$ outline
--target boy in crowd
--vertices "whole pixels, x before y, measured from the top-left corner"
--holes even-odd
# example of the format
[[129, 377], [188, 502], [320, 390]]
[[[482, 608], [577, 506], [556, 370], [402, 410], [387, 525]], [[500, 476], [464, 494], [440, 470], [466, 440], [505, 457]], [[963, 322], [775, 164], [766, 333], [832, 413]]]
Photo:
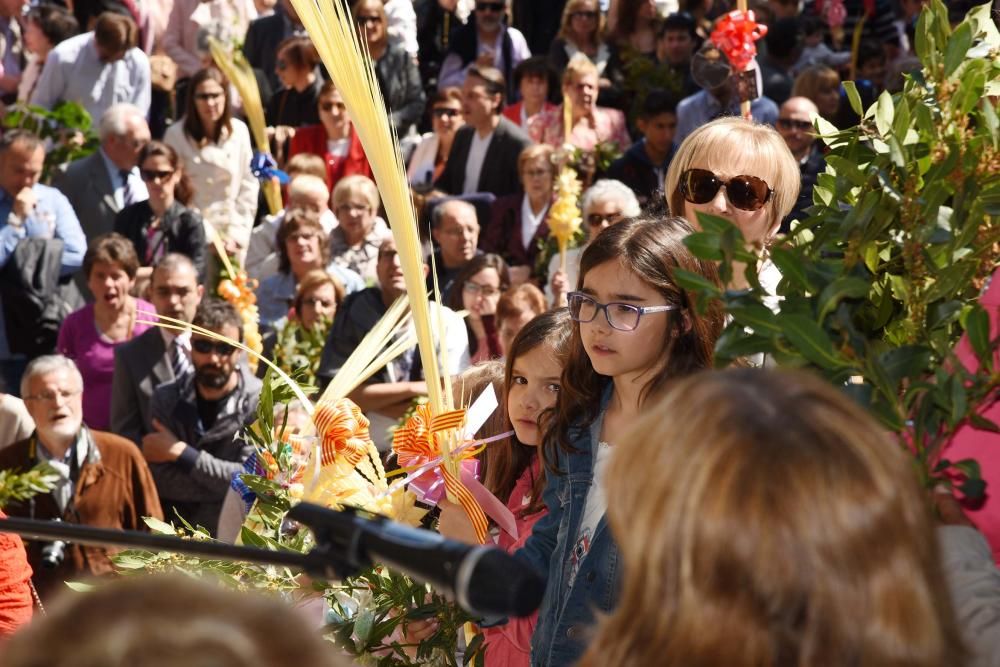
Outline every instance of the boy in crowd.
[[633, 144], [626, 152], [610, 166], [606, 177], [621, 181], [634, 191], [640, 203], [645, 206], [655, 194], [663, 191], [665, 175], [674, 151], [673, 143], [677, 126], [676, 99], [664, 90], [653, 90], [647, 96], [637, 120], [637, 126], [642, 138]]

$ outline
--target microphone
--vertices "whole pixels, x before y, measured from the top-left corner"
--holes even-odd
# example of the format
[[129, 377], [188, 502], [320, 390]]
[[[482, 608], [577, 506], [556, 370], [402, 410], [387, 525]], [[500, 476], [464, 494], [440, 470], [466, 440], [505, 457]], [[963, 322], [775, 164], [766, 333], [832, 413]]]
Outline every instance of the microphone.
[[452, 597], [467, 611], [477, 616], [528, 616], [540, 606], [546, 583], [531, 567], [514, 558], [499, 548], [465, 544], [445, 538], [435, 532], [414, 528], [379, 517], [366, 518], [353, 511], [340, 512], [307, 503], [299, 503], [288, 512], [288, 518], [310, 526], [318, 543], [311, 553], [322, 550], [337, 572], [341, 570], [356, 571], [378, 561], [419, 581], [432, 585], [436, 590]]

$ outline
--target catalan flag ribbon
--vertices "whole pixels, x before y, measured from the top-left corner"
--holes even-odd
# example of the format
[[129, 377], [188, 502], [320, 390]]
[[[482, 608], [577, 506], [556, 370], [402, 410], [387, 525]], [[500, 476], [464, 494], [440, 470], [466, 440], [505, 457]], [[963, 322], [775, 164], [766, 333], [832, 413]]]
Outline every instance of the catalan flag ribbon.
[[[439, 437], [447, 437], [448, 432], [457, 432], [464, 426], [466, 415], [465, 410], [453, 410], [433, 415], [428, 405], [420, 405], [408, 422], [395, 431], [392, 445], [401, 466], [408, 468], [418, 466], [433, 458], [441, 456], [442, 447], [437, 441]], [[488, 522], [481, 506], [466, 486], [443, 462], [411, 482], [411, 487], [420, 485], [421, 481], [431, 483], [442, 479], [449, 496], [455, 499], [467, 513], [480, 543], [484, 543], [488, 533]]]

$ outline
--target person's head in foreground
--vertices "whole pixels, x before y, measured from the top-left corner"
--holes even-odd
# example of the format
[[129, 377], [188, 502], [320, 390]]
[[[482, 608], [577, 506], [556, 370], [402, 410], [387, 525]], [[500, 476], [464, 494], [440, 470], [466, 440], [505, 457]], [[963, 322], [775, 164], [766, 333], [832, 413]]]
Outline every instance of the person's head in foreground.
[[609, 524], [619, 544], [625, 575], [617, 609], [600, 623], [582, 665], [740, 666], [781, 665], [799, 666], [890, 665], [913, 667], [961, 664], [963, 652], [942, 573], [929, 509], [905, 451], [861, 408], [825, 381], [803, 373], [742, 369], [699, 374], [677, 382], [616, 447], [606, 473]]
[[184, 576], [142, 575], [113, 580], [86, 594], [67, 593], [42, 616], [11, 639], [3, 648], [3, 664], [7, 667], [334, 667], [347, 665], [334, 645], [323, 640], [319, 631], [277, 599], [253, 593], [234, 591]]

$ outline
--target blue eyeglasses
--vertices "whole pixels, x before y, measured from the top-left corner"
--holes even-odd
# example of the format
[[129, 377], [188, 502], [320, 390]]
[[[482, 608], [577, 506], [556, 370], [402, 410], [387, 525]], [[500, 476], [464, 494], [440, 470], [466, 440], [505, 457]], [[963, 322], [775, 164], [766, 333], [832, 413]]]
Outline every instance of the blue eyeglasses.
[[581, 292], [570, 292], [567, 297], [570, 315], [574, 321], [581, 323], [588, 323], [594, 320], [599, 311], [603, 310], [610, 326], [616, 330], [625, 331], [633, 331], [638, 327], [642, 314], [672, 311], [680, 308], [675, 305], [669, 305], [641, 307], [619, 302], [613, 302], [605, 304], [600, 303], [591, 297]]

